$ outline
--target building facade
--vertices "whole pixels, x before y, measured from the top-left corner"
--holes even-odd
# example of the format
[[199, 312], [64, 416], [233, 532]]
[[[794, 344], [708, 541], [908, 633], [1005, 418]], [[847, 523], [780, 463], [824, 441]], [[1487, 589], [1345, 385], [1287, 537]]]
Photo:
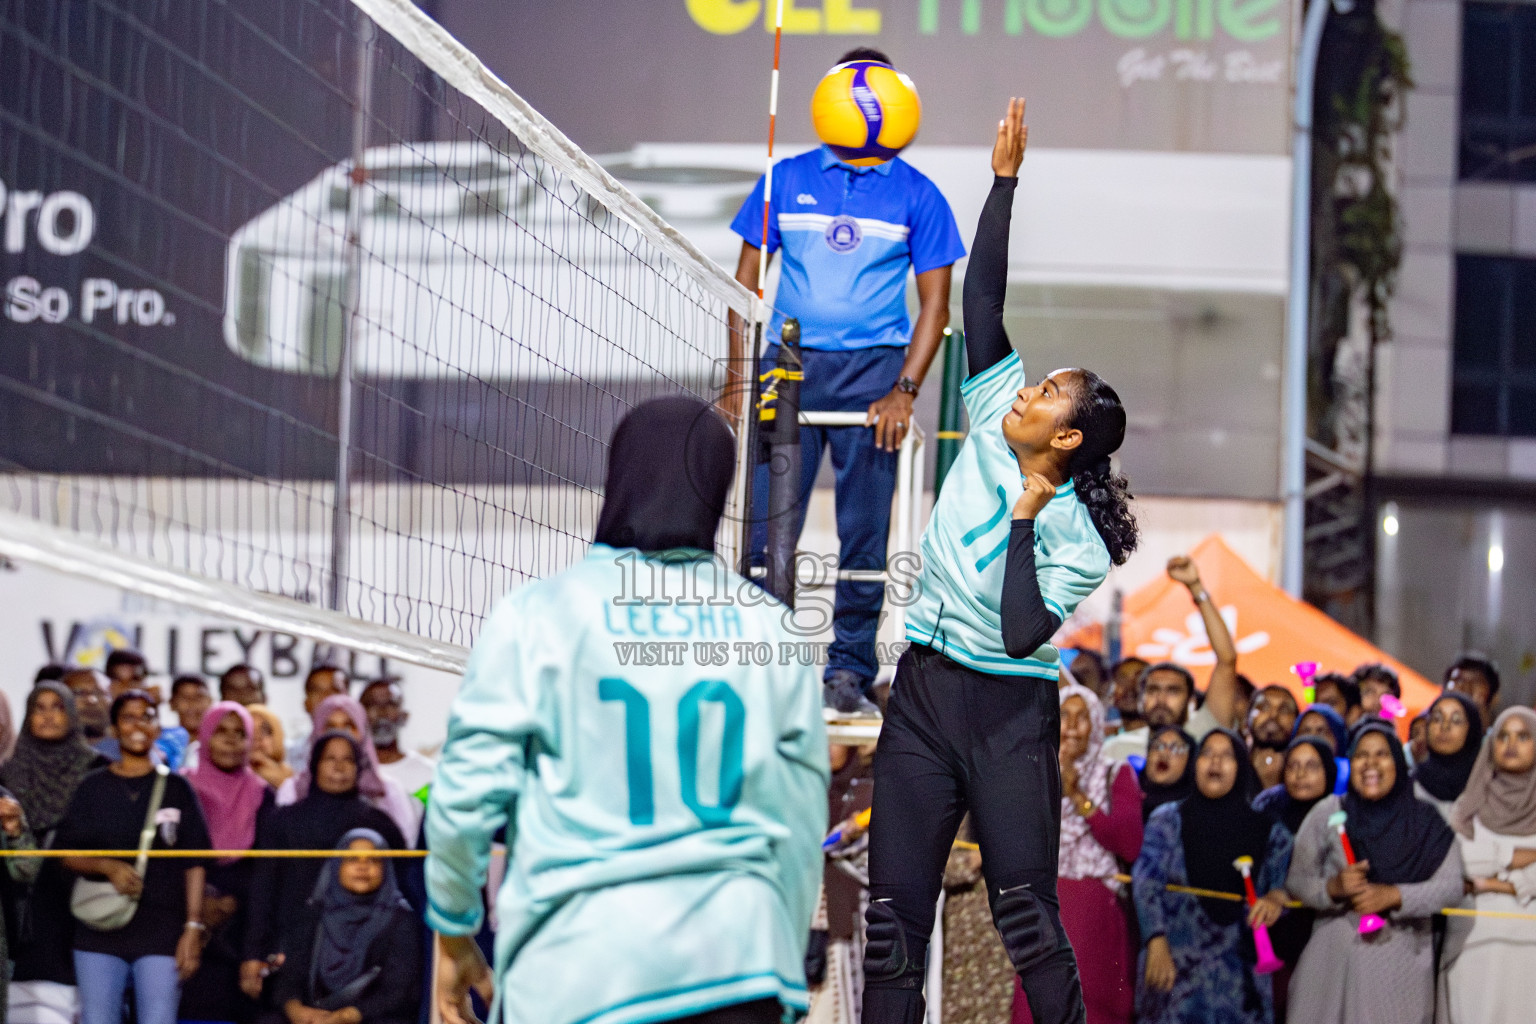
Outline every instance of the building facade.
[[1462, 648], [1477, 648], [1494, 656], [1505, 674], [1507, 698], [1528, 702], [1536, 692], [1536, 429], [1536, 2], [1405, 0], [1391, 14], [1405, 36], [1415, 81], [1397, 154], [1404, 226], [1404, 254], [1392, 318], [1394, 338], [1378, 355], [1375, 462], [1378, 515], [1376, 613], [1377, 640], [1426, 673], [1437, 675]]

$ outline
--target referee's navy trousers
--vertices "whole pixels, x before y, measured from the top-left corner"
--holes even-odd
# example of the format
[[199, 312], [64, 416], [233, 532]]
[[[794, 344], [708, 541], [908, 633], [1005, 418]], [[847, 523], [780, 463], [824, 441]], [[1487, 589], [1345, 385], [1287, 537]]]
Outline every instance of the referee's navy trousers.
[[[873, 427], [801, 427], [801, 499], [786, 514], [793, 516], [795, 537], [799, 537], [824, 450], [830, 449], [835, 478], [836, 522], [840, 548], [838, 569], [885, 570], [888, 538], [896, 477], [897, 455], [877, 448]], [[801, 348], [804, 373], [801, 395], [802, 411], [867, 411], [869, 404], [890, 393], [899, 377], [906, 349], [880, 346], [843, 352]], [[832, 612], [834, 640], [829, 649], [827, 669], [845, 669], [857, 673], [868, 687], [878, 673], [875, 644], [885, 587], [880, 582], [843, 582], [837, 584]], [[764, 566], [768, 515], [769, 466], [757, 465], [753, 485], [754, 510], [752, 540], [753, 566]], [[769, 347], [760, 365], [765, 373], [777, 364], [778, 347]], [[804, 613], [796, 621], [811, 622]]]

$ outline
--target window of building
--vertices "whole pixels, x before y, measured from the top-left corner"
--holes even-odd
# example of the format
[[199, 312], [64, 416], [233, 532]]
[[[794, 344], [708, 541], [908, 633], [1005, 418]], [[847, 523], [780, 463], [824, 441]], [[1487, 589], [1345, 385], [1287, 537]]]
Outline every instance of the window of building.
[[1536, 4], [1471, 2], [1464, 5], [1461, 110], [1460, 176], [1463, 180], [1521, 182], [1536, 182]]
[[1457, 257], [1453, 367], [1452, 432], [1458, 434], [1536, 437], [1536, 259], [1463, 255]]

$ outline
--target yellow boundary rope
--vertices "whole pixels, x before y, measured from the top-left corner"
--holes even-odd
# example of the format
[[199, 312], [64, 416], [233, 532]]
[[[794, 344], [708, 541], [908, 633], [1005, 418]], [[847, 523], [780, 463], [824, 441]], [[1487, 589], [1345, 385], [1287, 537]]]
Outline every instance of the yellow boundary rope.
[[1536, 914], [1530, 914], [1511, 912], [1480, 910], [1461, 908], [1442, 908], [1438, 913], [1449, 916], [1486, 917], [1525, 920], [1536, 920]]
[[[145, 854], [151, 858], [178, 859], [250, 859], [265, 858], [288, 859], [354, 858], [424, 859], [429, 853], [424, 850], [392, 850], [150, 850]], [[132, 859], [138, 856], [139, 850], [34, 850], [0, 849], [0, 858], [62, 858], [66, 857]], [[1536, 921], [1536, 914], [1456, 908], [1443, 908], [1436, 912], [1445, 916], [1482, 917]], [[1206, 898], [1240, 902], [1246, 899], [1245, 895], [1167, 883], [1166, 891]], [[1111, 877], [1115, 881], [1129, 885], [1133, 880], [1129, 875], [1117, 874]], [[978, 850], [977, 844], [957, 841], [954, 847], [969, 850]], [[1299, 901], [1289, 901], [1286, 906], [1292, 908], [1304, 907]]]
[[[1536, 914], [1501, 911], [1480, 910], [1467, 908], [1443, 908], [1435, 913], [1447, 916], [1470, 917], [1484, 917], [1536, 921]], [[1246, 896], [1234, 893], [1166, 883], [1165, 890], [1170, 892], [1193, 895], [1199, 897], [1238, 902], [1246, 901]], [[979, 851], [978, 844], [956, 841], [953, 845], [959, 849]], [[1116, 874], [1111, 876], [1112, 880], [1125, 884], [1131, 884], [1133, 880], [1130, 875]], [[1305, 907], [1300, 901], [1288, 901], [1285, 905], [1289, 908], [1296, 909]]]
[[[282, 858], [294, 859], [333, 858], [376, 858], [419, 859], [428, 856], [425, 850], [334, 850], [148, 850], [145, 855], [150, 858], [183, 859]], [[0, 858], [91, 858], [134, 859], [139, 855], [139, 850], [38, 850], [0, 849]]]

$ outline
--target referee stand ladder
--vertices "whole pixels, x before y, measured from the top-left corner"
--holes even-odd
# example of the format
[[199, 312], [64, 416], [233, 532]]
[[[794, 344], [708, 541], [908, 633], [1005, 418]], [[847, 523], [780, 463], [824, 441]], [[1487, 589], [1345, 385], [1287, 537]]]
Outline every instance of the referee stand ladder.
[[[755, 577], [764, 579], [765, 588], [793, 608], [799, 592], [831, 588], [841, 581], [892, 583], [890, 567], [899, 556], [918, 566], [925, 478], [924, 447], [927, 437], [915, 416], [897, 449], [897, 476], [893, 502], [893, 530], [887, 553], [887, 568], [880, 570], [838, 569], [834, 574], [819, 570], [812, 560], [798, 561], [790, 515], [772, 515], [773, 510], [784, 509], [801, 493], [799, 429], [788, 427], [790, 410], [795, 410], [797, 426], [864, 427], [867, 413], [800, 411], [799, 394], [803, 374], [798, 347], [799, 324], [791, 318], [784, 326], [777, 365], [759, 380], [759, 440], [768, 447], [770, 517], [767, 528], [766, 567], [751, 570]], [[959, 388], [965, 373], [963, 333], [946, 328], [941, 391], [937, 491], [962, 442]], [[880, 720], [843, 718], [828, 710], [827, 727], [832, 742], [860, 745], [876, 742]], [[897, 643], [905, 639], [905, 605], [887, 603]]]

